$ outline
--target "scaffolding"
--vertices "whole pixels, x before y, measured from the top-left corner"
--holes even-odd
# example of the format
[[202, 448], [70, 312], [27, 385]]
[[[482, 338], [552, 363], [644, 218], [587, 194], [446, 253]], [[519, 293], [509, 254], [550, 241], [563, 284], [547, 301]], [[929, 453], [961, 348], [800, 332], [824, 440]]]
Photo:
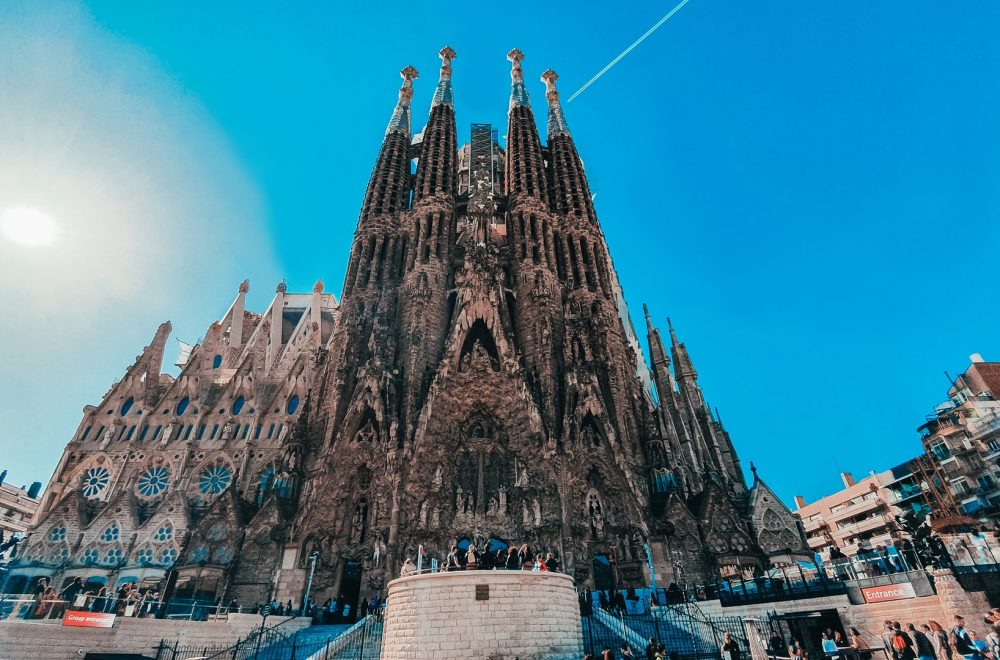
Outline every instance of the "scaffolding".
[[498, 135], [496, 130], [490, 124], [472, 123], [471, 127], [470, 148], [470, 184], [474, 180], [473, 171], [480, 161], [480, 157], [484, 158], [490, 169], [490, 180], [491, 192], [495, 191], [496, 170], [495, 153], [494, 145], [496, 144]]

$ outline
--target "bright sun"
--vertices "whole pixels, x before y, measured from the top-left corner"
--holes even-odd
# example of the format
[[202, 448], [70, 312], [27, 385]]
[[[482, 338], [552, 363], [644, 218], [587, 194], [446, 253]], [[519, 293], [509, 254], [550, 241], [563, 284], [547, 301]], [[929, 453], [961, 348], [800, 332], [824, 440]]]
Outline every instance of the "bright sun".
[[0, 229], [6, 238], [18, 244], [30, 246], [43, 246], [51, 244], [55, 239], [57, 231], [56, 223], [49, 215], [35, 208], [19, 206], [5, 209], [0, 216]]

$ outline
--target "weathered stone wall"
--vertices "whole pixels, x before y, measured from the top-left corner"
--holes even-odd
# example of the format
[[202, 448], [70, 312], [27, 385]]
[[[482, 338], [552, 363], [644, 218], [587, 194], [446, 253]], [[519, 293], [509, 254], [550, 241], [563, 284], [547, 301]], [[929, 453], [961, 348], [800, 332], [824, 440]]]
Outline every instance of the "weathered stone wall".
[[[138, 618], [118, 618], [111, 629], [64, 627], [57, 621], [37, 622], [0, 620], [0, 660], [68, 660], [81, 658], [84, 652], [138, 653], [153, 657], [161, 639], [171, 644], [178, 642], [180, 646], [206, 646], [229, 645], [244, 637], [261, 624], [261, 616], [248, 614], [231, 614], [226, 621], [195, 622]], [[310, 625], [310, 618], [298, 618], [290, 621], [284, 617], [269, 617], [268, 626], [281, 624], [280, 630], [286, 634], [291, 634]]]
[[[382, 660], [411, 660], [417, 657], [448, 659], [488, 658], [492, 660], [578, 660], [582, 655], [582, 638], [578, 602], [571, 577], [563, 574], [510, 571], [462, 571], [405, 577], [390, 582], [384, 626]], [[480, 599], [488, 588], [488, 599]]]

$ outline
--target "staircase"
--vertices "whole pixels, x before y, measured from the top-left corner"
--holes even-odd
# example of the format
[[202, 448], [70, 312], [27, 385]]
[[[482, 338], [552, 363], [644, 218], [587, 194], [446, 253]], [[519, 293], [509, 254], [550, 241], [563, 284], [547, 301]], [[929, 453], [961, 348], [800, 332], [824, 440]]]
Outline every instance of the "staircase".
[[345, 629], [338, 636], [305, 653], [296, 653], [296, 659], [303, 658], [307, 660], [377, 660], [381, 655], [381, 649], [383, 622], [375, 617], [367, 617], [350, 626], [334, 626]]

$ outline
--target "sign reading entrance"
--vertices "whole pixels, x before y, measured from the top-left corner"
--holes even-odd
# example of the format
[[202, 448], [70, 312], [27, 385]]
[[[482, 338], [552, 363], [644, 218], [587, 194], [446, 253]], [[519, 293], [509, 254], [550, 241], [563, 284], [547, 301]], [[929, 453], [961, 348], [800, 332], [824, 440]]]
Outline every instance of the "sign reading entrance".
[[476, 584], [475, 587], [475, 601], [484, 601], [489, 600], [490, 595], [489, 592], [489, 584]]
[[63, 626], [87, 627], [98, 628], [111, 628], [117, 616], [112, 613], [98, 613], [82, 611], [67, 611], [63, 618]]
[[876, 603], [913, 598], [917, 596], [911, 583], [904, 583], [873, 587], [866, 587], [861, 590], [866, 603]]

